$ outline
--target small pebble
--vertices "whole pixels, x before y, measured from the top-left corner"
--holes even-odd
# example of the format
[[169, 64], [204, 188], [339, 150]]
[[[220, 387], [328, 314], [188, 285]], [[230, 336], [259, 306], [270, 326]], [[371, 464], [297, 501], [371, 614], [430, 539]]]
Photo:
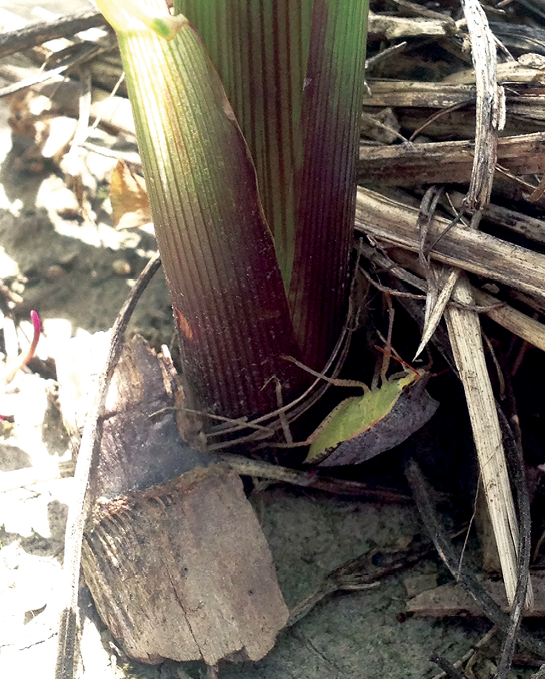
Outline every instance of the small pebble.
[[49, 281], [53, 281], [57, 280], [62, 277], [66, 273], [63, 267], [55, 264], [48, 267], [46, 274], [46, 279]]
[[117, 275], [124, 276], [128, 276], [131, 272], [131, 267], [129, 263], [125, 260], [118, 259], [113, 262], [112, 266], [113, 270]]

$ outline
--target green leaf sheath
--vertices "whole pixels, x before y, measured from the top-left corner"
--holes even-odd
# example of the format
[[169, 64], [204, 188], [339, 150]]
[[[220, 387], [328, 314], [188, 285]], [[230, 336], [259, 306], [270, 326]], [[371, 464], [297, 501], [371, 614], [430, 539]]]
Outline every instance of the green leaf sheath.
[[299, 128], [299, 123], [309, 43], [313, 1], [302, 0], [175, 0], [175, 7], [195, 25], [219, 74], [249, 147], [256, 166], [261, 197], [268, 223], [274, 235], [277, 256], [286, 286], [288, 289], [293, 262], [295, 235], [295, 204], [292, 183], [296, 164], [301, 162], [303, 146]]
[[[275, 374], [282, 382], [285, 397], [292, 393], [301, 379], [297, 370], [279, 357], [283, 354], [297, 354], [285, 293], [271, 237], [258, 196], [255, 172], [245, 143], [217, 75], [194, 28], [186, 24], [169, 43], [145, 28], [123, 31], [116, 27], [134, 113], [138, 139], [156, 232], [180, 338], [185, 378], [196, 406], [233, 418], [265, 412], [276, 407], [275, 384], [267, 381]], [[166, 11], [160, 0], [147, 0], [140, 3], [154, 15]]]
[[251, 151], [257, 170], [259, 188], [266, 216], [274, 235], [277, 255], [289, 299], [295, 331], [305, 362], [318, 369], [323, 366], [338, 336], [346, 309], [348, 260], [355, 205], [355, 162], [357, 150], [359, 117], [363, 98], [367, 0], [175, 0], [175, 7], [195, 24], [219, 73]]
[[359, 123], [363, 98], [367, 8], [367, 0], [315, 0], [312, 24], [312, 30], [300, 124], [304, 148], [303, 163], [295, 175], [296, 215], [297, 224], [294, 261], [289, 294], [290, 307], [295, 330], [305, 361], [313, 367], [323, 366], [336, 341], [346, 313], [350, 246], [352, 240], [356, 193], [356, 162], [359, 139]]

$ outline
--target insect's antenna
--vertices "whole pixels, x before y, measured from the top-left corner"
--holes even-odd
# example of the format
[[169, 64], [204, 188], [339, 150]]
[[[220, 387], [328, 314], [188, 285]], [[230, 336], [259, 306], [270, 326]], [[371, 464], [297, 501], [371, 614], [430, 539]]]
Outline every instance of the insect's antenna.
[[391, 350], [392, 351], [388, 352], [383, 348], [375, 344], [374, 348], [383, 354], [387, 355], [389, 353], [392, 358], [397, 361], [407, 369], [411, 371], [420, 379], [421, 375], [419, 371], [400, 357], [398, 353], [391, 346]]

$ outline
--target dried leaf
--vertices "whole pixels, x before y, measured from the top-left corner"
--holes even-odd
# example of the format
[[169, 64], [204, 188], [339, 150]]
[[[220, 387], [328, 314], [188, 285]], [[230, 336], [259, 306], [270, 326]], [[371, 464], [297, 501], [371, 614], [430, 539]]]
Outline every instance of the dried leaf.
[[144, 178], [132, 172], [123, 160], [119, 160], [112, 174], [110, 182], [110, 196], [112, 207], [113, 224], [116, 229], [126, 229], [139, 227], [152, 221], [151, 210]]

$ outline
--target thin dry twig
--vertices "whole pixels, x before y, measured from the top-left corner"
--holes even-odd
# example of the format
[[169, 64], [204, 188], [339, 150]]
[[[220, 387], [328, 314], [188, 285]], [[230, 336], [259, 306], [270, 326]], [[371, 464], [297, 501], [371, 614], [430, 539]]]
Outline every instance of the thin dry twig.
[[364, 483], [321, 475], [314, 470], [310, 472], [292, 469], [263, 461], [227, 453], [221, 453], [218, 457], [227, 466], [238, 474], [280, 482], [335, 494], [366, 498], [372, 500], [388, 502], [406, 502], [410, 500], [409, 496], [397, 491], [380, 487], [371, 487]]
[[449, 661], [442, 657], [437, 655], [433, 655], [430, 657], [430, 661], [438, 665], [449, 679], [467, 679], [466, 676], [452, 665]]
[[[313, 609], [323, 599], [338, 591], [354, 591], [374, 587], [384, 578], [402, 570], [406, 570], [433, 553], [433, 545], [412, 546], [405, 550], [398, 552], [390, 552], [378, 550], [363, 554], [355, 559], [351, 560], [330, 572], [315, 590], [296, 604], [291, 611], [286, 627], [291, 627], [299, 621]], [[372, 557], [379, 552], [384, 555], [386, 563], [381, 566], [372, 566]], [[456, 538], [465, 528], [452, 536]]]
[[505, 93], [497, 83], [497, 64], [495, 39], [479, 0], [462, 0], [462, 6], [468, 29], [476, 81], [476, 129], [474, 159], [469, 190], [465, 200], [467, 207], [471, 210], [479, 210], [489, 204], [497, 157], [497, 136], [505, 121]]
[[[374, 279], [365, 269], [361, 267], [360, 271], [365, 278], [378, 290], [394, 297], [425, 301], [427, 296], [423, 294], [412, 293], [400, 291], [390, 287], [383, 285]], [[466, 309], [474, 311], [478, 313], [484, 313], [488, 314], [491, 310], [502, 309], [509, 305], [504, 302], [497, 300], [492, 304], [472, 305], [464, 305], [450, 299], [448, 303], [458, 308]], [[421, 289], [426, 290], [427, 286], [423, 280]], [[529, 319], [526, 315], [519, 312], [524, 319]], [[476, 291], [481, 292], [477, 288], [473, 288], [474, 292]], [[499, 325], [504, 325], [500, 321]]]
[[0, 57], [4, 57], [30, 48], [41, 44], [49, 40], [70, 36], [90, 28], [107, 25], [102, 13], [96, 8], [72, 13], [62, 17], [48, 21], [42, 21], [34, 22], [20, 29], [0, 34]]
[[[406, 469], [406, 475], [424, 524], [436, 548], [439, 555], [454, 577], [457, 577], [459, 559], [449, 538], [442, 525], [431, 498], [429, 485], [424, 478], [420, 469], [414, 460], [410, 460]], [[510, 621], [509, 615], [503, 612], [477, 580], [464, 569], [460, 574], [459, 582], [478, 604], [485, 616], [505, 633], [509, 629]], [[545, 658], [545, 643], [525, 630], [520, 629], [517, 641], [527, 649], [541, 658]]]
[[76, 65], [85, 62], [101, 53], [107, 51], [112, 48], [85, 42], [81, 47], [77, 54], [70, 56], [58, 66], [48, 70], [42, 71], [19, 82], [0, 88], [0, 98], [6, 97], [27, 88], [29, 88], [57, 77]]
[[[457, 669], [463, 666], [467, 662], [481, 649], [489, 643], [492, 638], [497, 634], [497, 627], [492, 627], [475, 645], [466, 652], [462, 658], [455, 662], [453, 666]], [[432, 679], [444, 679], [448, 676], [444, 671], [439, 674], [434, 676]]]

